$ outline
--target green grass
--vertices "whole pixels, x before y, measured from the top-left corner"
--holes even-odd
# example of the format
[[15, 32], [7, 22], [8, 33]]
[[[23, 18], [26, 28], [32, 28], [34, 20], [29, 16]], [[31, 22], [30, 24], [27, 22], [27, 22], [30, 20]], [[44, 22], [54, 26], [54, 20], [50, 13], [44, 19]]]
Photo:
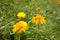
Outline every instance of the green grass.
[[[11, 35], [12, 25], [14, 25], [17, 22], [21, 20], [17, 18], [17, 16], [16, 16], [18, 12], [21, 12], [22, 11], [22, 12], [25, 12], [27, 14], [27, 17], [25, 19], [26, 22], [28, 22], [29, 26], [28, 30], [24, 33], [18, 35], [17, 34], [13, 35], [14, 36], [14, 40], [20, 40], [21, 39], [21, 40], [60, 40], [60, 5], [57, 5], [52, 2], [48, 2], [48, 0], [0, 0], [0, 40], [3, 40], [4, 39], [4, 40], [10, 40], [10, 35]], [[33, 16], [38, 13], [39, 14], [45, 17], [46, 20], [46, 24], [45, 25], [41, 25], [39, 26], [39, 29], [38, 26], [37, 26], [33, 24], [30, 21], [31, 21], [31, 19]], [[40, 7], [41, 8], [41, 11], [39, 11], [38, 12], [36, 10], [37, 7]], [[38, 29], [38, 30], [37, 30]]]

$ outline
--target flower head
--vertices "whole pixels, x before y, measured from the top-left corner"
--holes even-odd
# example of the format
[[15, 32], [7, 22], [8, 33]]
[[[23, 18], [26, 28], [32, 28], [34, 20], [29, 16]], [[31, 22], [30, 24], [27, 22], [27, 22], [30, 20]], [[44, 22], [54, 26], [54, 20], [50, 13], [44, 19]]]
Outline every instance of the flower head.
[[36, 11], [40, 11], [41, 9], [42, 8], [38, 7], [37, 6]]
[[56, 4], [60, 4], [60, 0], [56, 0]]
[[13, 30], [12, 28], [13, 33], [17, 33], [16, 32], [18, 33], [25, 32], [25, 31], [28, 27], [28, 24], [24, 21], [20, 21], [14, 25], [13, 26]]
[[43, 16], [37, 14], [36, 16], [32, 18], [32, 23], [39, 24], [39, 23], [44, 24], [46, 23], [46, 21]]
[[23, 12], [19, 12], [17, 15], [18, 18], [25, 18], [26, 16], [27, 15]]

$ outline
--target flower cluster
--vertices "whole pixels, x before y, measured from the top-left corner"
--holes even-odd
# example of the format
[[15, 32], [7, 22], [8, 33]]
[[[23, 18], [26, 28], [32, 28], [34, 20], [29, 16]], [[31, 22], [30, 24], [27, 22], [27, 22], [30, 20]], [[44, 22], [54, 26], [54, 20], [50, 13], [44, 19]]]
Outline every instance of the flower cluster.
[[[17, 33], [25, 32], [25, 29], [26, 31], [28, 27], [28, 23], [24, 21], [21, 21], [17, 22], [17, 23], [13, 25], [13, 27], [12, 31], [14, 34]], [[26, 17], [26, 14], [23, 12], [19, 12], [17, 15], [17, 17], [21, 19]]]
[[[14, 34], [17, 33], [25, 32], [26, 31], [28, 27], [28, 23], [22, 20], [23, 21], [20, 21], [13, 25], [13, 27], [12, 31]], [[39, 23], [44, 24], [46, 23], [46, 21], [43, 16], [42, 16], [38, 14], [34, 16], [35, 17], [32, 17], [31, 21], [33, 22], [31, 23], [37, 24], [41, 24]], [[26, 14], [23, 12], [19, 12], [17, 15], [17, 17], [21, 19], [26, 17]]]

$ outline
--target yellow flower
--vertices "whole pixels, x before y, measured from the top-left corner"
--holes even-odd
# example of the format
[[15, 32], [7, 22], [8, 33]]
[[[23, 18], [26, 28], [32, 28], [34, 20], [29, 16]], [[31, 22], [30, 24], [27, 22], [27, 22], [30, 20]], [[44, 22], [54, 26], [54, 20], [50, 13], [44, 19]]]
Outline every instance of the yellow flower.
[[32, 18], [32, 23], [39, 24], [39, 23], [44, 24], [46, 23], [46, 21], [43, 16], [37, 14], [37, 15]]
[[27, 15], [23, 12], [19, 12], [17, 15], [18, 18], [25, 18], [26, 16]]
[[39, 23], [39, 19], [37, 19], [34, 17], [33, 16], [32, 21], [33, 23], [38, 24]]
[[56, 0], [56, 4], [60, 4], [60, 0]]
[[56, 4], [60, 5], [60, 0], [49, 0], [47, 1], [52, 2]]
[[37, 6], [36, 11], [40, 11], [41, 9], [42, 8], [38, 7]]
[[28, 24], [24, 21], [20, 21], [14, 25], [13, 26], [13, 30], [12, 28], [13, 33], [17, 33], [16, 32], [18, 33], [25, 32], [25, 31], [28, 27]]

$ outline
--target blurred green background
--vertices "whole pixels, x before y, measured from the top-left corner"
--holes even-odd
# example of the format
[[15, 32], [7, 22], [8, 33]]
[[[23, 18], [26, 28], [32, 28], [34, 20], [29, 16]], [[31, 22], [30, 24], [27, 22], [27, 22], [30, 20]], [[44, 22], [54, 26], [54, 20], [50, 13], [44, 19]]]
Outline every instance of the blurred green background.
[[[21, 20], [19, 19], [18, 19], [16, 15], [17, 15], [18, 12], [24, 12], [28, 15], [27, 16], [24, 20], [24, 21], [28, 22], [29, 26], [28, 30], [24, 33], [17, 35], [18, 34], [13, 35], [14, 37], [14, 40], [60, 40], [60, 4], [56, 4], [55, 1], [56, 0], [51, 1], [53, 0], [48, 1], [50, 0], [0, 0], [0, 40], [10, 40], [11, 38], [10, 36], [11, 34], [12, 29], [11, 31], [12, 28], [12, 25]], [[36, 14], [37, 14], [37, 13], [45, 17], [46, 21], [46, 24], [44, 25], [40, 25], [39, 27], [35, 25], [30, 22], [32, 17]], [[39, 7], [42, 9], [40, 11], [36, 11], [36, 8]], [[37, 29], [38, 29], [38, 30], [37, 31]], [[13, 38], [13, 37], [12, 37], [12, 38]]]

